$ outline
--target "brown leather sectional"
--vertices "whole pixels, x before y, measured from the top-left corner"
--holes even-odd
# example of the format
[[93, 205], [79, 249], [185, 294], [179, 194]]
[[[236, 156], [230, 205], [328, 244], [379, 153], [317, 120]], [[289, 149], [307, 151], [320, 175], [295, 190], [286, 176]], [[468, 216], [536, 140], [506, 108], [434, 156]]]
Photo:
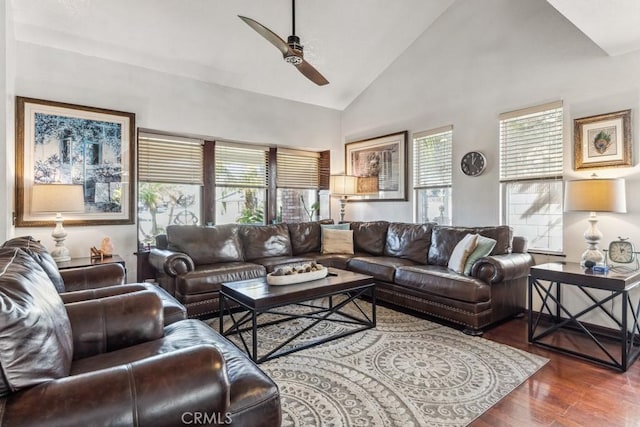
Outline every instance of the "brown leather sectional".
[[[77, 426], [100, 425], [123, 426], [168, 426], [198, 424], [205, 420], [213, 424], [241, 426], [280, 426], [281, 412], [279, 392], [276, 385], [242, 351], [200, 320], [176, 319], [165, 326], [164, 314], [169, 307], [153, 289], [128, 290], [119, 294], [99, 295], [105, 288], [93, 290], [92, 298], [65, 302], [47, 272], [42, 267], [40, 254], [17, 247], [15, 241], [0, 249], [0, 426]], [[94, 281], [88, 276], [83, 282], [88, 287]]]
[[[206, 317], [218, 312], [218, 295], [221, 283], [264, 276], [279, 265], [312, 260], [325, 265], [372, 275], [377, 279], [377, 298], [382, 301], [437, 317], [463, 326], [468, 333], [477, 334], [490, 324], [522, 312], [526, 305], [526, 277], [534, 259], [526, 251], [526, 239], [513, 236], [511, 228], [504, 226], [482, 227], [449, 227], [432, 224], [418, 224], [373, 221], [350, 223], [354, 241], [354, 254], [321, 254], [321, 222], [266, 225], [171, 226], [167, 227], [167, 234], [159, 237], [157, 248], [152, 249], [149, 259], [155, 270], [158, 283], [187, 307], [188, 317]], [[459, 274], [447, 268], [448, 261], [457, 243], [468, 233], [475, 233], [495, 239], [497, 243], [490, 255], [479, 260], [473, 266], [470, 275]]]

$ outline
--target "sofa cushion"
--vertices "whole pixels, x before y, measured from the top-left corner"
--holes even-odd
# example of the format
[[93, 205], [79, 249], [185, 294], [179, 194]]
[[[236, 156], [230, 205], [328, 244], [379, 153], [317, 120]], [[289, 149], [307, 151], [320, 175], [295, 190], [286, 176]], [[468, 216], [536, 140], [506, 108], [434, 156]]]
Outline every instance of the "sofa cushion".
[[185, 253], [190, 256], [195, 265], [211, 264], [227, 262], [243, 261], [242, 247], [237, 225], [233, 224], [226, 224], [211, 227], [178, 225], [171, 225], [167, 227], [168, 248], [171, 250]]
[[1, 248], [0, 253], [0, 397], [29, 387], [69, 375], [73, 353], [73, 342], [70, 322], [60, 296], [45, 272], [31, 256], [17, 248]]
[[477, 303], [490, 301], [491, 297], [491, 292], [490, 285], [479, 279], [461, 274], [456, 273], [445, 267], [439, 266], [425, 265], [423, 266], [417, 266], [397, 267], [395, 277], [395, 284], [405, 286], [412, 289], [452, 299], [473, 303]]
[[319, 252], [321, 248], [321, 224], [332, 224], [333, 220], [329, 219], [311, 222], [293, 223], [288, 223], [287, 225], [289, 232], [293, 255], [297, 255], [310, 252]]
[[21, 249], [33, 258], [40, 266], [44, 270], [59, 293], [65, 292], [65, 284], [55, 261], [47, 249], [38, 241], [31, 236], [20, 236], [7, 241], [1, 246], [4, 248], [17, 248]]
[[459, 241], [468, 234], [478, 234], [496, 240], [496, 245], [490, 255], [500, 255], [510, 253], [512, 244], [513, 236], [512, 229], [508, 226], [478, 227], [464, 227], [434, 226], [432, 234], [431, 243], [428, 254], [428, 263], [432, 265], [447, 266], [450, 257], [453, 250]]
[[423, 264], [427, 264], [427, 256], [431, 242], [431, 236], [433, 223], [420, 224], [398, 223], [390, 223], [387, 231], [384, 251], [384, 255], [387, 256], [409, 259], [418, 263]]
[[376, 279], [388, 282], [393, 282], [395, 274], [396, 268], [402, 266], [412, 266], [417, 264], [415, 262], [407, 259], [392, 257], [381, 256], [377, 257], [369, 256], [363, 257], [354, 257], [347, 262], [348, 270], [372, 276]]
[[322, 254], [353, 254], [354, 252], [353, 231], [351, 230], [323, 229], [322, 234]]
[[266, 276], [266, 269], [261, 265], [243, 262], [232, 262], [230, 263], [222, 263], [213, 265], [197, 266], [195, 270], [187, 273], [176, 278], [176, 293], [183, 295], [190, 295], [215, 292], [219, 291], [221, 283], [252, 279]]
[[245, 225], [240, 227], [245, 258], [248, 262], [256, 259], [277, 256], [292, 256], [292, 247], [288, 228], [286, 224], [278, 224], [274, 225]]
[[463, 274], [470, 275], [473, 264], [479, 259], [489, 255], [495, 246], [496, 240], [479, 235], [478, 234], [477, 245], [473, 252], [469, 256], [465, 264]]
[[463, 273], [467, 259], [475, 249], [477, 245], [478, 234], [468, 234], [462, 238], [454, 248], [448, 263], [448, 268], [458, 273]]
[[[72, 367], [72, 374], [77, 375], [102, 369], [107, 369], [181, 349], [203, 344], [215, 346], [222, 354], [225, 362], [230, 388], [230, 402], [229, 411], [234, 421], [241, 425], [250, 425], [249, 421], [245, 423], [235, 417], [242, 417], [242, 413], [252, 413], [252, 409], [263, 406], [266, 418], [279, 408], [279, 393], [275, 384], [256, 364], [252, 362], [244, 352], [203, 322], [198, 320], [184, 320], [165, 327], [165, 336], [161, 339], [75, 361]], [[216, 318], [214, 325], [218, 323]]]
[[351, 222], [350, 226], [354, 233], [354, 247], [355, 251], [368, 253], [374, 255], [383, 255], [386, 239], [387, 230], [390, 222], [384, 221], [372, 221], [370, 222]]

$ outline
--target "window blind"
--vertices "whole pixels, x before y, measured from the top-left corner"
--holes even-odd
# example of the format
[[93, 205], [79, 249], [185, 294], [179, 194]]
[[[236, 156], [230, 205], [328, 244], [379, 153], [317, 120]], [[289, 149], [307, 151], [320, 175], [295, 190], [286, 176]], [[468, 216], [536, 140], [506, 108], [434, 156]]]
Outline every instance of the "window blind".
[[561, 101], [522, 110], [505, 113], [500, 115], [500, 178], [501, 182], [515, 181], [544, 178], [561, 177], [563, 172], [562, 134], [563, 126], [563, 110]]
[[203, 185], [203, 141], [195, 139], [161, 135], [141, 132], [138, 136], [138, 181], [146, 182], [184, 184]]
[[293, 150], [278, 148], [276, 153], [277, 169], [276, 186], [282, 188], [318, 189], [320, 185], [320, 176], [319, 172], [320, 166], [320, 153], [308, 151]]
[[414, 189], [420, 189], [436, 187], [444, 187], [452, 185], [452, 139], [453, 129], [451, 125], [445, 127], [436, 129], [429, 131], [418, 133], [413, 135], [414, 161]]
[[220, 187], [257, 188], [266, 188], [268, 184], [268, 147], [229, 143], [221, 141], [216, 141], [215, 146], [215, 185]]

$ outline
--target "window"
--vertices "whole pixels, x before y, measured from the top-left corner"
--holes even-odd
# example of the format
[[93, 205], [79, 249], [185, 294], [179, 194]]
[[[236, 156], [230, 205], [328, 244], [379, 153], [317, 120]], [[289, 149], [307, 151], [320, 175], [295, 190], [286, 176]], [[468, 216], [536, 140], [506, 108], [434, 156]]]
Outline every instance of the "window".
[[277, 207], [276, 222], [299, 222], [312, 221], [318, 219], [319, 209], [320, 167], [321, 153], [315, 152], [276, 148], [277, 170], [276, 184], [277, 190]]
[[230, 143], [216, 140], [215, 147], [215, 224], [235, 223], [262, 224], [266, 223], [266, 216], [269, 161], [269, 147]]
[[203, 140], [140, 132], [138, 136], [138, 239], [142, 245], [154, 245], [156, 236], [165, 232], [169, 224], [200, 224], [202, 215], [203, 155]]
[[436, 222], [440, 224], [449, 225], [453, 222], [451, 213], [452, 205], [452, 125], [428, 131], [419, 133], [413, 135], [414, 165], [413, 171], [415, 200], [415, 220], [420, 223], [429, 222]]
[[154, 245], [156, 235], [165, 233], [169, 224], [216, 224], [235, 223], [262, 224], [283, 221], [290, 222], [311, 220], [319, 217], [321, 202], [326, 216], [328, 197], [322, 190], [329, 190], [330, 151], [316, 152], [220, 141], [211, 141], [147, 132], [138, 134], [138, 208], [139, 242], [143, 245]]
[[562, 252], [563, 180], [562, 182], [563, 164], [562, 136], [563, 132], [563, 110], [561, 102], [500, 114], [500, 171], [502, 222], [512, 227], [515, 234], [523, 236], [528, 239], [530, 249], [553, 252]]

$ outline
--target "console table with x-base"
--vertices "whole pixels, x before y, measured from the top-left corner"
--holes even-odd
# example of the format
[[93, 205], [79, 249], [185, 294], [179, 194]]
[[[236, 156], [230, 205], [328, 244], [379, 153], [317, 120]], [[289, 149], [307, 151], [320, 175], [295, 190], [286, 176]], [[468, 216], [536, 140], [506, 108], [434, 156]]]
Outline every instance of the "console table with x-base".
[[[541, 264], [531, 267], [528, 283], [529, 313], [528, 324], [528, 341], [532, 343], [623, 371], [627, 370], [632, 363], [640, 356], [640, 271], [597, 273], [574, 262]], [[573, 309], [564, 300], [564, 288], [573, 288], [589, 302], [585, 308]], [[583, 320], [588, 313], [599, 313], [616, 325], [616, 329], [597, 327]], [[561, 336], [553, 336], [567, 331], [579, 333], [584, 339], [567, 339]], [[532, 310], [533, 298], [536, 294], [541, 299], [541, 307], [537, 313]], [[573, 344], [577, 342], [587, 346], [577, 350]], [[618, 301], [619, 310], [614, 310], [614, 304]]]

